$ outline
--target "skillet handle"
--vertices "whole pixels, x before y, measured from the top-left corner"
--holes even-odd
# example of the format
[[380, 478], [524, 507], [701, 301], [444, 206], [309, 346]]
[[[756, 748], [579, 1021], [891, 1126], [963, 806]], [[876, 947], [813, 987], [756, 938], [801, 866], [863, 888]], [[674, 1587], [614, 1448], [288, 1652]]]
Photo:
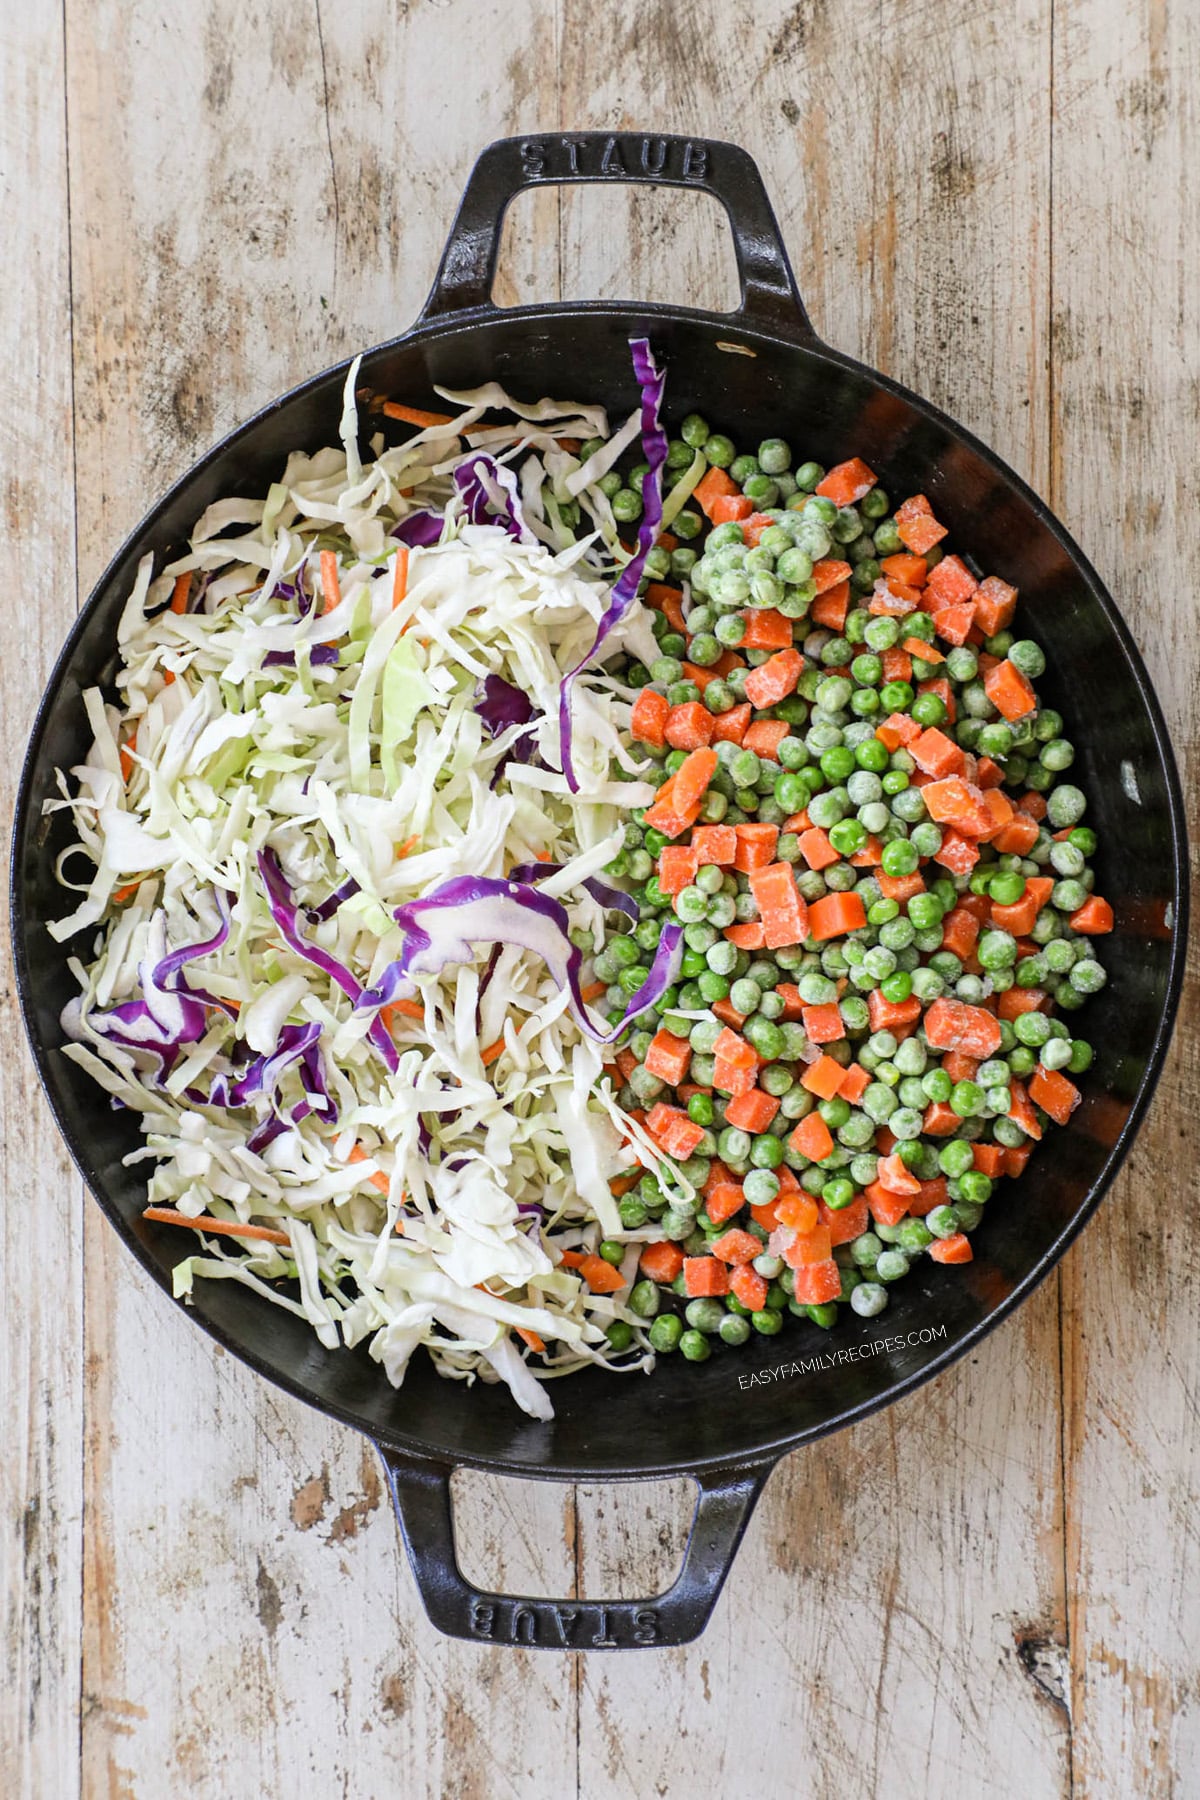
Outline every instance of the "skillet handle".
[[377, 1443], [387, 1474], [397, 1516], [422, 1601], [433, 1624], [444, 1634], [477, 1642], [546, 1649], [583, 1651], [677, 1646], [694, 1640], [706, 1627], [754, 1507], [773, 1463], [766, 1463], [735, 1474], [698, 1476], [698, 1502], [679, 1577], [665, 1594], [645, 1600], [582, 1601], [501, 1595], [476, 1589], [462, 1575], [455, 1552], [450, 1485], [452, 1465], [413, 1458]]
[[614, 182], [699, 190], [716, 197], [728, 215], [741, 287], [741, 305], [729, 318], [811, 343], [817, 340], [800, 298], [782, 238], [755, 160], [742, 147], [722, 141], [633, 133], [578, 132], [560, 136], [515, 137], [495, 141], [482, 152], [472, 170], [420, 323], [452, 313], [493, 308], [491, 295], [503, 216], [514, 195], [530, 187], [564, 184]]

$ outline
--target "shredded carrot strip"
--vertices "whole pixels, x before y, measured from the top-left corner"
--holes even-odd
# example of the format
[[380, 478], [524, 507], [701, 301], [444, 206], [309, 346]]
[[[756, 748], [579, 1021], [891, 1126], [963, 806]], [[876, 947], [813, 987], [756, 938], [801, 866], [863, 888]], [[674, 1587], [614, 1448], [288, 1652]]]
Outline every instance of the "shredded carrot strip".
[[452, 415], [414, 408], [392, 401], [385, 401], [379, 410], [387, 417], [422, 428], [445, 424], [451, 421]]
[[145, 877], [141, 876], [113, 891], [112, 900], [114, 904], [122, 904], [135, 893]]
[[[382, 1171], [377, 1171], [368, 1178], [371, 1184], [381, 1193], [388, 1194], [390, 1190], [390, 1180]], [[356, 1163], [367, 1160], [373, 1160], [361, 1146], [355, 1145], [350, 1151], [349, 1160]]]
[[381, 1009], [381, 1016], [397, 1013], [422, 1022], [425, 1016], [423, 1004], [413, 999], [402, 998]]
[[536, 860], [546, 862], [552, 860], [550, 850], [543, 848], [535, 851]]
[[607, 984], [602, 981], [596, 981], [583, 988], [580, 995], [584, 1001], [589, 1003], [601, 997], [607, 990]]
[[396, 848], [395, 853], [398, 860], [405, 857], [420, 844], [420, 835], [412, 835]]
[[164, 670], [163, 677], [164, 685], [167, 686], [171, 685], [175, 682], [176, 678], [175, 672], [168, 668]]
[[517, 1336], [530, 1348], [538, 1353], [544, 1353], [545, 1349], [544, 1341], [537, 1332], [526, 1328], [514, 1327]]
[[320, 564], [323, 596], [322, 613], [332, 612], [340, 603], [341, 598], [336, 556], [333, 551], [325, 550], [320, 553]]
[[402, 544], [397, 548], [392, 597], [392, 606], [393, 610], [402, 602], [407, 593], [409, 561], [409, 548]]
[[170, 1208], [150, 1206], [143, 1210], [143, 1217], [154, 1221], [186, 1227], [198, 1231], [257, 1240], [288, 1246], [290, 1241], [286, 1233], [278, 1230], [237, 1221], [221, 1220], [209, 1217], [191, 1218]]
[[499, 1058], [505, 1047], [505, 1039], [503, 1035], [481, 1051], [481, 1060], [484, 1067], [488, 1067]]
[[170, 610], [176, 614], [183, 614], [186, 610], [191, 581], [190, 573], [179, 574], [175, 581], [170, 604]]
[[131, 739], [119, 747], [120, 767], [123, 781], [128, 784], [135, 767], [133, 755], [134, 740]]

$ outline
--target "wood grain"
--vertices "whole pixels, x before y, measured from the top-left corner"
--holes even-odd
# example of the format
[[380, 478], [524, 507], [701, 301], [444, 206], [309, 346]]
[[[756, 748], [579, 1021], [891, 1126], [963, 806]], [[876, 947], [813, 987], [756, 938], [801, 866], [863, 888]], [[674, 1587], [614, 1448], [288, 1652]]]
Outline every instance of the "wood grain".
[[[0, 1186], [7, 1217], [0, 1235], [0, 1288], [6, 1317], [0, 1340], [0, 1645], [0, 1790], [70, 1797], [78, 1793], [82, 1348], [81, 1191], [39, 1092], [18, 1017], [5, 916], [0, 952]], [[5, 864], [16, 781], [37, 698], [75, 609], [75, 577], [71, 381], [71, 306], [67, 226], [67, 166], [61, 9], [45, 0], [31, 0], [0, 22], [0, 171], [10, 272], [0, 324], [1, 565], [8, 573], [9, 603], [0, 614], [0, 810]]]
[[[131, 1263], [97, 1213], [89, 1209], [83, 1779], [86, 1794], [143, 1797], [185, 1790], [198, 1796], [391, 1791], [396, 1768], [414, 1768], [430, 1793], [491, 1794], [491, 1751], [501, 1719], [505, 1785], [550, 1800], [574, 1786], [574, 1732], [545, 1729], [573, 1706], [569, 1661], [448, 1645], [427, 1625], [409, 1576], [374, 1454], [363, 1442], [269, 1388], [208, 1343]], [[160, 488], [189, 465], [217, 434], [305, 374], [399, 329], [420, 305], [464, 174], [446, 158], [455, 118], [421, 105], [420, 76], [449, 34], [467, 48], [463, 7], [380, 24], [378, 8], [338, 7], [335, 24], [274, 7], [253, 18], [236, 4], [109, 7], [68, 7], [70, 130], [78, 167], [73, 202], [81, 569], [85, 585]], [[460, 1501], [460, 1527], [500, 1584], [572, 1588], [571, 1534], [561, 1489], [512, 1490], [474, 1481]], [[541, 104], [502, 85], [476, 121], [480, 139], [518, 128]], [[184, 88], [202, 99], [186, 130], [174, 130]], [[526, 11], [531, 57], [543, 15]], [[543, 265], [546, 251], [522, 245], [527, 266]]]
[[[7, 988], [2, 1012], [0, 1289], [10, 1306], [0, 1377], [5, 1678], [0, 1696], [0, 1793], [27, 1796], [506, 1795], [532, 1800], [653, 1794], [1165, 1795], [1200, 1791], [1197, 1649], [1189, 1602], [1196, 1575], [1196, 1256], [1185, 1230], [1200, 1075], [1200, 999], [1193, 974], [1174, 1057], [1123, 1181], [1055, 1278], [969, 1361], [885, 1414], [787, 1461], [772, 1479], [707, 1636], [681, 1652], [575, 1658], [447, 1643], [425, 1623], [370, 1450], [217, 1351], [134, 1267], [77, 1188], [35, 1089]], [[863, 11], [846, 0], [775, 4], [733, 43], [717, 0], [587, 7], [578, 0], [426, 0], [184, 5], [184, 0], [29, 0], [4, 14], [0, 140], [10, 253], [0, 385], [6, 548], [28, 584], [3, 618], [0, 784], [11, 787], [33, 701], [74, 607], [75, 523], [83, 591], [153, 497], [222, 431], [304, 374], [400, 329], [418, 311], [475, 148], [504, 132], [640, 126], [737, 138], [759, 158], [817, 330], [955, 412], [1047, 496], [1108, 577], [1145, 651], [1194, 776], [1200, 672], [1194, 639], [1200, 348], [1200, 205], [1194, 183], [1200, 18], [1183, 0], [939, 0]], [[693, 1499], [687, 1482], [604, 1491], [470, 1478], [456, 1484], [464, 1564], [485, 1584], [599, 1596], [661, 1590], [681, 1556]], [[726, 228], [696, 196], [549, 189], [512, 209], [496, 291], [500, 302], [578, 294], [732, 304]]]
[[[1155, 0], [1143, 8], [1114, 8], [1098, 33], [1093, 9], [1070, 1], [1056, 11], [1053, 231], [1055, 332], [1052, 505], [1086, 541], [1145, 654], [1183, 766], [1194, 847], [1200, 822], [1194, 801], [1200, 716], [1192, 570], [1198, 543], [1196, 451], [1200, 436], [1200, 200], [1192, 176], [1200, 150], [1200, 112], [1188, 74], [1200, 56], [1200, 20], [1194, 7]], [[1063, 1269], [1068, 1593], [1076, 1775], [1081, 1791], [1170, 1795], [1195, 1792], [1200, 1773], [1196, 1646], [1191, 1599], [1200, 1566], [1196, 1527], [1200, 1361], [1194, 1298], [1200, 1265], [1193, 1231], [1196, 1097], [1200, 1086], [1200, 992], [1193, 958], [1171, 1056], [1151, 1116], [1115, 1189]]]

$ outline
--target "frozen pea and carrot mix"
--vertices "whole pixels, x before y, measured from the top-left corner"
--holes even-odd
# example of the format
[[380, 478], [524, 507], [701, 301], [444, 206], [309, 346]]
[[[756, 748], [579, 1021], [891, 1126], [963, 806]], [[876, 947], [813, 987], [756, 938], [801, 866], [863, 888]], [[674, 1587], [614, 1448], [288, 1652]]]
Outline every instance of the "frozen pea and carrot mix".
[[264, 495], [211, 505], [181, 556], [156, 571], [147, 558], [118, 623], [114, 687], [84, 695], [92, 748], [59, 782], [74, 834], [57, 867], [77, 906], [50, 929], [74, 947], [66, 1051], [139, 1120], [149, 1219], [193, 1234], [174, 1285], [233, 1279], [306, 1319], [329, 1350], [363, 1344], [397, 1387], [418, 1347], [451, 1379], [505, 1383], [526, 1412], [549, 1418], [548, 1381], [593, 1363], [624, 1373], [795, 1329], [834, 1328], [841, 1306], [869, 1319], [919, 1259], [965, 1264], [988, 1205], [1020, 1205], [1017, 1178], [1046, 1129], [1069, 1121], [1093, 1052], [1071, 1017], [1106, 980], [1094, 943], [1114, 926], [1088, 862], [1096, 848], [1062, 718], [1036, 694], [1046, 659], [1019, 630], [1017, 590], [956, 547], [923, 493], [892, 499], [857, 455], [826, 469], [774, 437], [745, 452], [694, 413], [670, 437], [662, 422], [666, 372], [634, 341], [635, 405], [619, 423], [591, 403], [516, 400], [497, 385], [439, 393], [451, 411], [427, 412], [347, 382], [340, 447], [295, 452]]

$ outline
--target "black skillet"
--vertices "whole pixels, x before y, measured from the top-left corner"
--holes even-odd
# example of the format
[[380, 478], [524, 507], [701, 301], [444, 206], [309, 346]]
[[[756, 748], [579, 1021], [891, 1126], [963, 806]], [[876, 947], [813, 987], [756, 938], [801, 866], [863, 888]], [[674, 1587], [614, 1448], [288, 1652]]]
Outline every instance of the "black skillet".
[[[362, 382], [415, 404], [436, 404], [432, 384], [467, 387], [495, 378], [516, 394], [601, 400], [622, 417], [634, 400], [628, 339], [645, 333], [667, 366], [669, 417], [698, 410], [745, 448], [778, 432], [827, 463], [861, 453], [893, 496], [923, 490], [961, 548], [1020, 586], [1028, 629], [1049, 655], [1043, 697], [1064, 712], [1099, 841], [1098, 883], [1115, 907], [1116, 931], [1103, 945], [1110, 981], [1086, 1015], [1098, 1056], [1069, 1129], [1053, 1132], [1018, 1184], [1001, 1189], [977, 1235], [977, 1260], [953, 1271], [922, 1260], [879, 1320], [841, 1319], [833, 1335], [806, 1324], [695, 1366], [665, 1357], [651, 1379], [590, 1372], [553, 1384], [554, 1423], [533, 1423], [497, 1388], [446, 1383], [420, 1358], [397, 1393], [363, 1352], [324, 1352], [307, 1326], [233, 1283], [199, 1284], [189, 1316], [261, 1374], [377, 1442], [423, 1601], [441, 1631], [481, 1641], [582, 1649], [684, 1644], [704, 1629], [762, 1486], [778, 1458], [912, 1390], [965, 1353], [1035, 1288], [1090, 1216], [1127, 1153], [1161, 1068], [1179, 996], [1187, 927], [1185, 827], [1178, 777], [1159, 707], [1130, 633], [1089, 563], [1040, 500], [984, 446], [936, 408], [818, 341], [806, 316], [757, 167], [743, 149], [725, 143], [625, 134], [511, 139], [491, 144], [474, 167], [427, 305], [413, 330], [364, 357]], [[162, 566], [213, 498], [264, 491], [291, 450], [336, 441], [345, 364], [298, 387], [226, 438], [160, 501], [111, 563], [75, 624], [40, 705], [23, 774], [15, 822], [11, 896], [17, 982], [34, 1056], [57, 1121], [81, 1173], [125, 1243], [169, 1294], [179, 1232], [142, 1221], [143, 1179], [120, 1161], [140, 1141], [131, 1114], [120, 1113], [60, 1051], [59, 1013], [73, 986], [43, 922], [64, 910], [51, 870], [66, 819], [42, 820], [55, 768], [81, 760], [87, 735], [80, 690], [112, 675], [116, 620], [145, 550]], [[698, 1507], [681, 1574], [669, 1592], [646, 1601], [562, 1602], [482, 1593], [463, 1579], [454, 1555], [449, 1479], [462, 1464], [515, 1476], [601, 1482], [687, 1474], [698, 1484]], [[490, 299], [501, 220], [513, 196], [534, 184], [605, 180], [669, 185], [715, 195], [728, 213], [742, 287], [740, 307], [728, 316], [682, 307], [576, 302], [498, 310]]]

